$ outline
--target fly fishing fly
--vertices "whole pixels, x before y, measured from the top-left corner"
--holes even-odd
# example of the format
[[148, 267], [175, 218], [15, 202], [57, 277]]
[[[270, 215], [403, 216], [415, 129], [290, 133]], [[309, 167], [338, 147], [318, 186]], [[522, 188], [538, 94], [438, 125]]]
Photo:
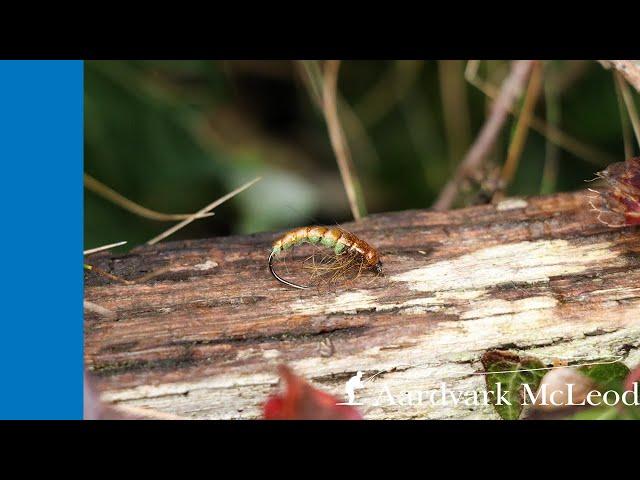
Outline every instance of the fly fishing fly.
[[268, 266], [271, 273], [279, 282], [294, 288], [303, 289], [310, 288], [282, 278], [274, 269], [273, 262], [275, 258], [299, 245], [307, 244], [328, 249], [328, 253], [318, 260], [315, 253], [307, 257], [304, 263], [312, 269], [315, 276], [330, 274], [331, 280], [335, 280], [350, 270], [356, 271], [358, 277], [363, 270], [369, 270], [381, 275], [382, 271], [382, 265], [377, 249], [355, 235], [341, 228], [337, 227], [307, 226], [290, 231], [275, 241], [268, 259]]

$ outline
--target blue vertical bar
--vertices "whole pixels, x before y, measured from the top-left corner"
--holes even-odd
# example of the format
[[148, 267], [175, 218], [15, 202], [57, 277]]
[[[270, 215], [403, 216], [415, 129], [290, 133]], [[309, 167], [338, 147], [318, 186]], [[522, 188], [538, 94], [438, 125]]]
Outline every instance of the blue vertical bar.
[[0, 419], [80, 419], [82, 415], [82, 231], [83, 61], [0, 61], [0, 243], [0, 415]]

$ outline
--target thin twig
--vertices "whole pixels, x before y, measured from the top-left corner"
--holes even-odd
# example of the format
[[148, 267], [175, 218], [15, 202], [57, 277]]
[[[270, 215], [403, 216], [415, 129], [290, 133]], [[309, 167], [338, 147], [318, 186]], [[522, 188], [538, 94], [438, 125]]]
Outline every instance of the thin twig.
[[639, 146], [640, 146], [640, 119], [633, 99], [628, 85], [621, 77], [621, 75], [616, 72], [616, 80], [618, 84], [630, 119], [632, 124], [635, 136]]
[[540, 62], [536, 60], [532, 70], [523, 105], [507, 152], [507, 157], [501, 172], [501, 181], [504, 189], [511, 182], [516, 172], [523, 149], [526, 142], [531, 117], [542, 88], [542, 66]]
[[[619, 161], [615, 157], [581, 141], [567, 134], [558, 128], [545, 122], [534, 115], [530, 120], [530, 127], [563, 149], [588, 162], [598, 166], [602, 166]], [[465, 78], [485, 95], [492, 99], [497, 98], [498, 92], [495, 86], [481, 80], [477, 75], [477, 61], [470, 61], [465, 72]], [[508, 112], [515, 116], [515, 111], [511, 105]]]
[[500, 92], [493, 105], [490, 115], [473, 144], [458, 167], [454, 176], [445, 186], [433, 207], [436, 210], [447, 210], [453, 203], [457, 195], [461, 181], [471, 172], [480, 167], [485, 156], [496, 140], [508, 116], [512, 103], [519, 95], [532, 67], [532, 60], [514, 61], [510, 73], [503, 83]]
[[337, 104], [337, 81], [340, 64], [340, 60], [327, 60], [324, 69], [322, 92], [322, 105], [332, 147], [334, 151], [353, 217], [356, 221], [361, 219], [366, 213], [360, 185], [352, 163], [350, 151], [339, 118]]
[[261, 176], [254, 179], [211, 203], [181, 222], [175, 225], [164, 232], [148, 241], [147, 244], [152, 245], [166, 238], [181, 229], [195, 220], [201, 217], [202, 214], [207, 213], [228, 200], [250, 187], [261, 179]]
[[[140, 205], [128, 199], [119, 193], [85, 173], [84, 176], [84, 184], [86, 188], [98, 195], [110, 201], [128, 211], [144, 218], [160, 221], [165, 221], [182, 220], [190, 217], [193, 214], [169, 214], [155, 211]], [[207, 213], [206, 215], [201, 215], [199, 218], [211, 217], [214, 213]]]
[[96, 253], [120, 246], [124, 245], [128, 242], [126, 241], [120, 241], [122, 242], [118, 242], [98, 247], [91, 249], [85, 250], [83, 253], [84, 256]]

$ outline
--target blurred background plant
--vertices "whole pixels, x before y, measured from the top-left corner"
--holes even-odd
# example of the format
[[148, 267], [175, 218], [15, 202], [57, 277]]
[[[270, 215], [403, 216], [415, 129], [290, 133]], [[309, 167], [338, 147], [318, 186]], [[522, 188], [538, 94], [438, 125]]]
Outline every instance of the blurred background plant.
[[[88, 61], [85, 66], [85, 249], [126, 239], [128, 248], [149, 240], [181, 218], [165, 214], [192, 213], [256, 176], [263, 180], [215, 210], [215, 217], [200, 219], [174, 234], [172, 240], [271, 230], [311, 223], [338, 223], [354, 219], [334, 154], [322, 107], [322, 63], [283, 61]], [[358, 183], [358, 193], [368, 213], [431, 207], [485, 123], [492, 101], [487, 95], [499, 90], [511, 67], [507, 61], [451, 61], [344, 61], [334, 67], [337, 78], [336, 106]], [[515, 112], [526, 111], [540, 123], [525, 134], [516, 114], [509, 116], [475, 181], [464, 183], [453, 207], [486, 201], [478, 193], [497, 170], [510, 158], [507, 179], [499, 188], [509, 195], [532, 195], [585, 188], [584, 182], [612, 161], [621, 161], [638, 150], [619, 86], [612, 73], [594, 61], [551, 61], [538, 63], [538, 80], [534, 71], [514, 106]], [[557, 133], [541, 135], [546, 127]]]

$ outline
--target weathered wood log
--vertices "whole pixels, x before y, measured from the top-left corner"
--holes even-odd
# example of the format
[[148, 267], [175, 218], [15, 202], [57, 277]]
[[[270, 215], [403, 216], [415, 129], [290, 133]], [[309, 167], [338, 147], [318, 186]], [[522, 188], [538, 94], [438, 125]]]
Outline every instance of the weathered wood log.
[[393, 392], [430, 391], [445, 383], [451, 390], [475, 390], [484, 388], [484, 377], [474, 374], [480, 367], [479, 357], [490, 348], [510, 349], [543, 359], [596, 360], [621, 355], [630, 367], [640, 363], [640, 231], [637, 227], [611, 229], [597, 221], [584, 192], [527, 199], [509, 199], [497, 204], [444, 212], [414, 211], [372, 215], [361, 222], [344, 226], [379, 248], [384, 262], [385, 276], [326, 289], [293, 290], [275, 281], [267, 271], [266, 258], [275, 233], [165, 243], [151, 247], [140, 247], [123, 256], [98, 255], [90, 257], [91, 264], [130, 280], [158, 270], [165, 273], [141, 283], [121, 284], [87, 272], [85, 299], [113, 313], [85, 312], [85, 359], [107, 401], [194, 418], [258, 418], [267, 395], [278, 391], [277, 365], [284, 362], [319, 388], [343, 398], [345, 381], [360, 369], [369, 376], [381, 372], [357, 394], [366, 418], [498, 418], [490, 405], [396, 405], [383, 401], [375, 407], [383, 385]]

